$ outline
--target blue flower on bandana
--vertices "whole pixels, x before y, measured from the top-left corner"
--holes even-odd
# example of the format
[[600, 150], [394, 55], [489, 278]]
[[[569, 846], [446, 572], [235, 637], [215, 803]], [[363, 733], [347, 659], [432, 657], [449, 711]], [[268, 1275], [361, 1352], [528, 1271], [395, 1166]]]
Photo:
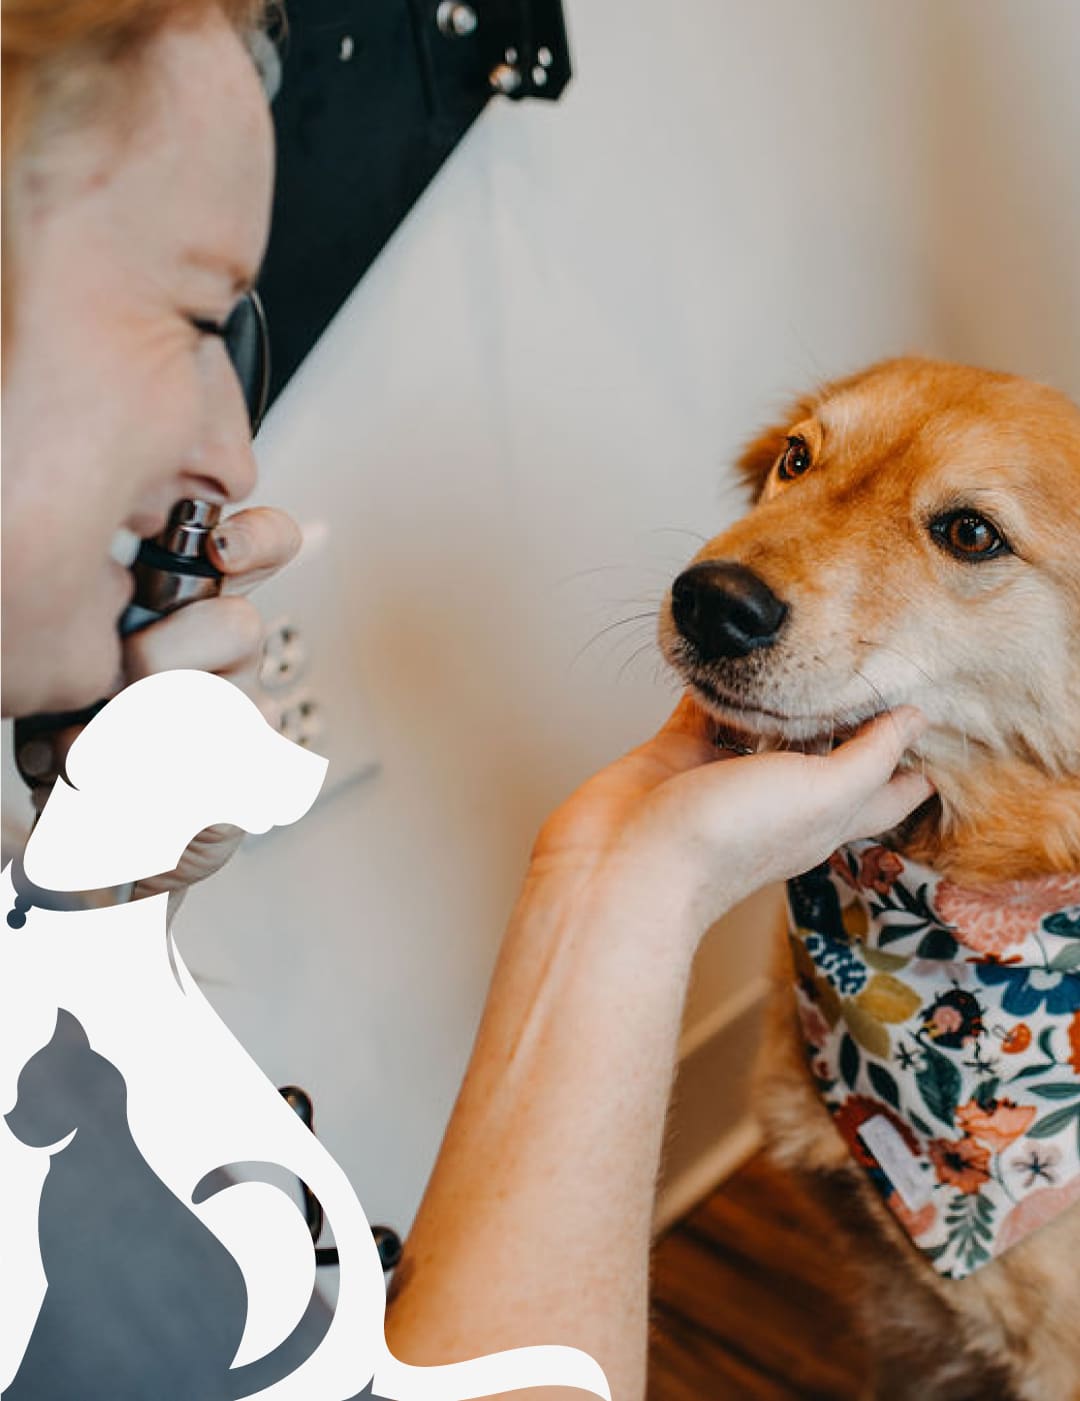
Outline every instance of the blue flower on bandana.
[[1062, 1015], [1080, 1009], [1080, 974], [1065, 972], [1059, 972], [1027, 966], [1011, 966], [991, 957], [974, 965], [979, 981], [987, 985], [1006, 985], [1001, 1001], [1002, 1010], [1017, 1016], [1028, 1016], [1043, 1006], [1051, 1015]]
[[830, 939], [847, 940], [839, 898], [830, 878], [828, 864], [823, 864], [790, 881], [786, 890], [793, 923], [805, 930], [813, 930]]
[[869, 975], [864, 964], [853, 952], [849, 942], [816, 932], [808, 934], [805, 941], [806, 949], [825, 976], [841, 994], [852, 996], [861, 991], [868, 981]]

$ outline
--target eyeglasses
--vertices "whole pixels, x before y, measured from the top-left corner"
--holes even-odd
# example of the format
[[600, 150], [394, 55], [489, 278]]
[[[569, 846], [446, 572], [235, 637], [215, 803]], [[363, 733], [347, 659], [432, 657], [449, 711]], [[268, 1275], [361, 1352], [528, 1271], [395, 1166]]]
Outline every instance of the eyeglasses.
[[264, 308], [256, 291], [252, 289], [244, 294], [223, 323], [198, 319], [193, 322], [201, 332], [217, 335], [221, 339], [240, 384], [247, 408], [252, 436], [256, 434], [266, 411], [270, 379], [270, 351], [268, 325]]

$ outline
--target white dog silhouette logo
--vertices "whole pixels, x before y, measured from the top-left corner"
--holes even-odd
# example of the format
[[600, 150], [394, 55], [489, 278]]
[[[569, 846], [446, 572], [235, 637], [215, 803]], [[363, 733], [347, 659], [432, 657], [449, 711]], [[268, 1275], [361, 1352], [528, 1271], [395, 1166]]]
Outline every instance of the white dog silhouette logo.
[[[461, 1401], [534, 1386], [571, 1386], [611, 1400], [606, 1380], [596, 1361], [578, 1349], [552, 1345], [521, 1348], [443, 1366], [415, 1367], [393, 1358], [384, 1339], [385, 1294], [381, 1262], [362, 1207], [340, 1169], [227, 1029], [194, 982], [165, 926], [166, 896], [75, 912], [34, 905], [34, 891], [92, 891], [172, 870], [197, 831], [226, 821], [253, 833], [296, 821], [309, 810], [325, 777], [326, 761], [279, 736], [239, 688], [206, 672], [173, 671], [146, 678], [118, 694], [79, 736], [21, 858], [22, 875], [8, 866], [2, 875], [6, 922], [0, 926], [0, 1233], [0, 1389], [14, 1398], [31, 1397], [24, 1377], [46, 1373], [57, 1322], [81, 1301], [67, 1285], [65, 1214], [94, 1210], [80, 1195], [81, 1166], [103, 1134], [117, 1162], [125, 1164], [132, 1213], [143, 1199], [180, 1214], [193, 1246], [186, 1258], [205, 1261], [226, 1281], [222, 1342], [183, 1338], [174, 1321], [159, 1343], [183, 1366], [183, 1348], [204, 1348], [200, 1401], [257, 1396], [273, 1401], [340, 1401], [361, 1395], [400, 1401]], [[333, 1226], [341, 1263], [338, 1301], [323, 1335], [312, 1343], [310, 1319], [316, 1269], [310, 1233], [293, 1199], [267, 1182], [222, 1179], [222, 1169], [279, 1164], [311, 1187]], [[91, 1231], [98, 1307], [107, 1307], [115, 1271], [131, 1267], [131, 1245]], [[115, 1397], [145, 1395], [103, 1340], [101, 1353], [79, 1359], [88, 1395], [95, 1381], [107, 1381]], [[91, 1096], [50, 1099], [56, 1086], [77, 1075]], [[192, 1083], [214, 1084], [213, 1097], [191, 1094]]]

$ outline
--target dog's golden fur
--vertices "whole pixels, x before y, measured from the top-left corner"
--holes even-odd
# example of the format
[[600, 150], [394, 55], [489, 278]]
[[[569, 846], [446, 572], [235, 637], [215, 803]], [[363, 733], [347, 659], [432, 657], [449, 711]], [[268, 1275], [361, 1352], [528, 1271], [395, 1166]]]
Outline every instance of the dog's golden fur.
[[[925, 359], [905, 358], [879, 364], [809, 395], [747, 448], [739, 465], [759, 498], [751, 514], [705, 546], [694, 560], [729, 559], [752, 569], [790, 608], [776, 645], [716, 664], [698, 699], [728, 726], [785, 741], [816, 741], [904, 701], [920, 705], [932, 722], [915, 753], [939, 794], [892, 839], [907, 853], [962, 882], [979, 885], [1080, 869], [1080, 410], [1066, 396], [1019, 378]], [[944, 1280], [922, 1259], [848, 1154], [806, 1072], [787, 964], [779, 971], [759, 1077], [761, 1115], [775, 1157], [812, 1175], [865, 1279], [859, 1298], [877, 1364], [873, 1396], [938, 1401], [1068, 1401], [1080, 1394], [1080, 1205], [962, 1281]], [[996, 525], [1010, 547], [994, 556], [961, 558], [944, 547], [932, 524], [964, 508]], [[667, 605], [660, 620], [662, 649], [692, 682], [702, 677], [683, 649]], [[776, 467], [793, 436], [806, 445], [811, 464], [794, 479], [781, 480]]]

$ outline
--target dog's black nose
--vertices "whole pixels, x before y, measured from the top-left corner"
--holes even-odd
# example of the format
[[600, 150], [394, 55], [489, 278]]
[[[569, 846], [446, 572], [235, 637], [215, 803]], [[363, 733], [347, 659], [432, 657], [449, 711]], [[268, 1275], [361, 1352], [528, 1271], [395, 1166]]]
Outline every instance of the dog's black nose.
[[738, 657], [773, 643], [789, 609], [755, 573], [739, 563], [720, 561], [704, 561], [687, 568], [672, 585], [672, 611], [675, 624], [681, 635], [693, 644], [701, 660]]

